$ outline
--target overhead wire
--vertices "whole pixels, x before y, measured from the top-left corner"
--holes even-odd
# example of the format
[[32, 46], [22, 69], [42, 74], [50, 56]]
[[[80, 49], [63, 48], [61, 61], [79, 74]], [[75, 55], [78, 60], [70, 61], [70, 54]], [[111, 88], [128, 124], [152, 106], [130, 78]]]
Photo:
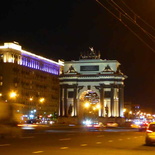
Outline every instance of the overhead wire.
[[[129, 16], [127, 12], [122, 9], [119, 5], [112, 0], [107, 0], [108, 3], [116, 9], [119, 10], [116, 8], [119, 8], [121, 10], [124, 17], [129, 19], [129, 20], [143, 31], [154, 43], [155, 41], [155, 36], [154, 36], [146, 30], [135, 21], [135, 17], [134, 19], [130, 16]], [[109, 2], [111, 1], [114, 5], [113, 5]]]
[[155, 31], [155, 28], [149, 24], [138, 15], [126, 4], [123, 0], [119, 0], [133, 13], [136, 17], [137, 17], [144, 23], [153, 30]]
[[[149, 44], [144, 41], [144, 39], [143, 39], [136, 33], [125, 23], [116, 15], [111, 11], [104, 5], [98, 0], [95, 1], [100, 5], [107, 11], [112, 15], [118, 20], [131, 32], [142, 42], [151, 50], [154, 52], [155, 52], [155, 48], [154, 50]], [[117, 8], [116, 10], [118, 11]], [[119, 13], [120, 13], [120, 12], [119, 11]]]

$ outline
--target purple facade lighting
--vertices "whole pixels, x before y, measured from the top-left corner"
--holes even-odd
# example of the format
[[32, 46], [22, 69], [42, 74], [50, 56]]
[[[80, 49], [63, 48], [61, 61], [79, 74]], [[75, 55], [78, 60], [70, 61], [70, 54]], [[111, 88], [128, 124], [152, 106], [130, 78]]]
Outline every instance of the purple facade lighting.
[[46, 58], [29, 52], [21, 49], [23, 48], [16, 42], [17, 43], [7, 42], [9, 43], [4, 43], [4, 46], [0, 46], [0, 49], [4, 49], [8, 48], [9, 49], [13, 49], [17, 51], [11, 52], [9, 54], [5, 54], [5, 57], [3, 59], [4, 62], [10, 63], [14, 63], [18, 62], [18, 64], [24, 66], [38, 70], [39, 70], [50, 73], [50, 74], [59, 75], [60, 67], [61, 66], [63, 66], [63, 62], [59, 61], [59, 63], [56, 62], [52, 60]]
[[49, 62], [45, 60], [40, 59], [33, 56], [27, 55], [22, 53], [22, 63], [21, 65], [31, 68], [39, 70], [50, 73], [50, 74], [59, 75], [59, 65], [55, 64], [51, 62]]

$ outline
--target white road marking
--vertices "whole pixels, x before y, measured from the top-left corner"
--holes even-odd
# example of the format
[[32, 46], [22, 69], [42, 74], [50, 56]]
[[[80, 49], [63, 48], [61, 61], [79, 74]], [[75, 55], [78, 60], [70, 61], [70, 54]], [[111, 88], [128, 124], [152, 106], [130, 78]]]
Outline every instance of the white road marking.
[[96, 137], [103, 137], [105, 135], [99, 135]]
[[34, 138], [34, 136], [30, 136], [28, 137], [19, 137], [22, 139]]
[[96, 142], [96, 144], [101, 144], [103, 142]]
[[62, 147], [59, 149], [68, 149], [68, 147]]
[[74, 134], [67, 134], [67, 136], [72, 136], [76, 134]]
[[0, 146], [10, 146], [10, 144], [0, 144]]
[[109, 140], [108, 142], [113, 142], [113, 140]]
[[39, 153], [43, 153], [45, 151], [36, 151], [31, 153], [37, 153], [35, 154]]
[[79, 146], [87, 146], [89, 144], [82, 144]]
[[66, 138], [62, 139], [58, 139], [61, 141], [64, 141], [71, 140], [71, 138]]

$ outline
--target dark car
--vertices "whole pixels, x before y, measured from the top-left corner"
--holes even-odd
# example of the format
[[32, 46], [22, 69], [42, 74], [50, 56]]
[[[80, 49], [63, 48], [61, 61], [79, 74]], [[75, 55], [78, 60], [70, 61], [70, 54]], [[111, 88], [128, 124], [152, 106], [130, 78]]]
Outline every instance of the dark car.
[[147, 123], [143, 123], [139, 125], [139, 131], [146, 131], [146, 129], [147, 129], [149, 124]]

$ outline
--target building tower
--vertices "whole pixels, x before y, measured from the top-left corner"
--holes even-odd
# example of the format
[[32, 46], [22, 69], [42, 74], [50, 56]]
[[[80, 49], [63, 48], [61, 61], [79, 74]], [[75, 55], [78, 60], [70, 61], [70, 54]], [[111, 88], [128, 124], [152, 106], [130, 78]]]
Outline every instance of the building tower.
[[[60, 72], [60, 68], [64, 65], [60, 62], [61, 61], [57, 62], [24, 50], [22, 48], [17, 42], [11, 42], [7, 43], [4, 43], [4, 45], [0, 47], [0, 89], [1, 99], [5, 101], [15, 105], [17, 111], [23, 114], [24, 116], [34, 118], [34, 115], [40, 115], [41, 117], [46, 116], [46, 117], [51, 114], [58, 111], [59, 93], [59, 81], [58, 76]], [[14, 98], [9, 95], [11, 92], [15, 94], [16, 97]]]

